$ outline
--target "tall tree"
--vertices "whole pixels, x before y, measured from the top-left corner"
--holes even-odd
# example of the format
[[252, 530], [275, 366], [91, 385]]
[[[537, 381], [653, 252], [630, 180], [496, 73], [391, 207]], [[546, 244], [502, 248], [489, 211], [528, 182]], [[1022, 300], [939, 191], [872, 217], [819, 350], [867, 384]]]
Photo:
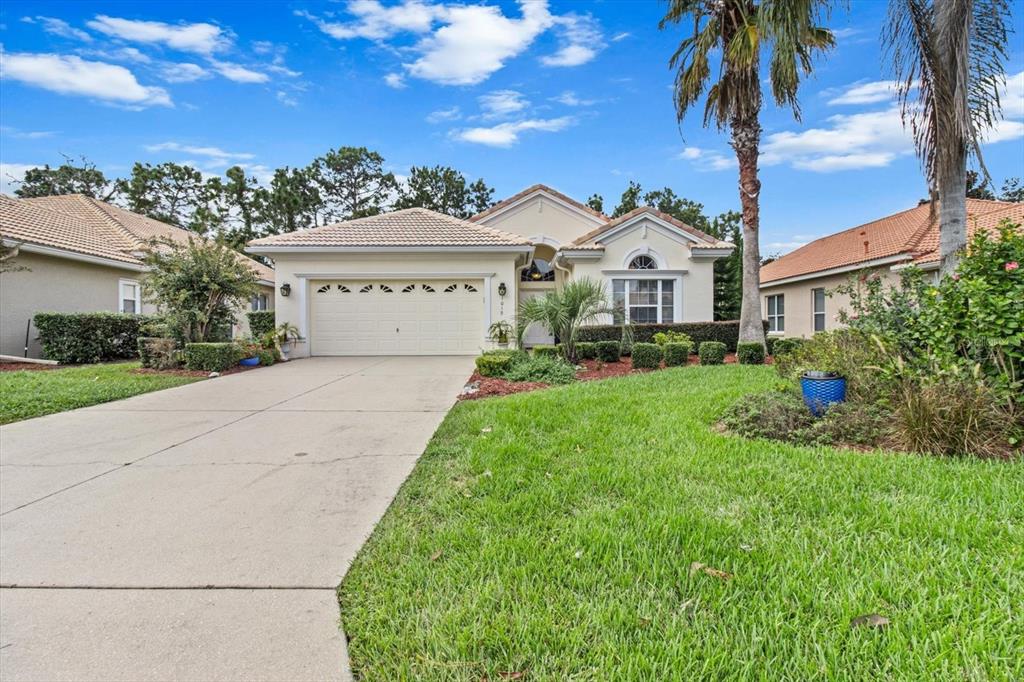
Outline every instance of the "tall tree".
[[315, 172], [311, 167], [303, 168], [284, 167], [275, 170], [263, 207], [264, 217], [270, 233], [280, 234], [318, 225], [324, 204], [314, 177]]
[[1009, 8], [1007, 0], [890, 0], [890, 16], [883, 37], [897, 77], [897, 90], [904, 122], [909, 124], [933, 200], [938, 199], [940, 271], [945, 274], [953, 273], [967, 241], [967, 220], [966, 197], [968, 156], [974, 154], [987, 178], [978, 142], [980, 136], [994, 125], [1000, 116], [999, 91], [1005, 82], [1004, 62], [1006, 51]]
[[481, 177], [469, 186], [470, 198], [470, 204], [473, 210], [473, 214], [479, 213], [486, 210], [494, 205], [494, 189], [488, 186]]
[[76, 165], [75, 160], [65, 155], [65, 162], [54, 169], [48, 165], [27, 170], [14, 193], [21, 198], [30, 198], [74, 194], [80, 194], [104, 201], [109, 200], [116, 188], [96, 166], [83, 157], [79, 161], [81, 165]]
[[[412, 166], [407, 182], [400, 189], [393, 208], [400, 209], [420, 207], [461, 218], [467, 218], [489, 207], [493, 191], [482, 179], [468, 185], [464, 175], [449, 166], [421, 167]], [[477, 207], [484, 204], [484, 208]]]
[[219, 229], [223, 214], [219, 204], [223, 185], [219, 179], [206, 180], [200, 171], [190, 166], [169, 162], [154, 164], [135, 162], [130, 177], [116, 181], [118, 193], [121, 200], [129, 210], [158, 220], [203, 234]]
[[311, 166], [314, 181], [325, 204], [326, 217], [328, 221], [346, 220], [380, 214], [392, 199], [398, 188], [398, 183], [393, 173], [384, 171], [384, 160], [381, 155], [364, 147], [342, 147], [317, 158]]
[[1024, 185], [1022, 185], [1020, 178], [1012, 177], [1005, 181], [1001, 189], [999, 200], [1010, 202], [1024, 202]]
[[978, 173], [969, 169], [966, 173], [966, 197], [968, 198], [994, 200], [995, 196], [989, 187], [989, 183], [981, 179]]
[[645, 193], [643, 197], [644, 204], [652, 207], [706, 233], [710, 223], [704, 213], [703, 204], [676, 195], [671, 188], [666, 187], [660, 190], [656, 190]]
[[733, 243], [736, 247], [728, 257], [716, 259], [714, 263], [714, 320], [735, 320], [739, 318], [741, 311], [743, 288], [742, 284], [743, 270], [743, 249], [742, 214], [736, 211], [729, 211], [718, 216], [710, 221], [705, 231], [716, 238]]
[[595, 193], [588, 198], [586, 205], [599, 213], [604, 213], [604, 201], [602, 195]]
[[266, 207], [268, 191], [260, 185], [255, 177], [247, 176], [244, 169], [234, 165], [225, 172], [226, 179], [222, 183], [222, 196], [227, 215], [225, 219], [229, 227], [228, 240], [236, 248], [240, 248], [250, 240], [263, 236], [266, 231]]
[[[669, 9], [660, 24], [661, 29], [689, 18], [692, 22], [692, 34], [683, 39], [668, 63], [676, 71], [674, 95], [678, 121], [705, 95], [704, 126], [714, 122], [719, 129], [729, 128], [731, 143], [739, 164], [739, 188], [743, 227], [743, 296], [740, 315], [740, 341], [764, 343], [764, 337], [759, 296], [759, 202], [761, 186], [758, 176], [758, 160], [761, 132], [759, 119], [762, 103], [761, 64], [762, 50], [768, 50], [768, 82], [777, 105], [790, 107], [799, 120], [797, 94], [801, 77], [810, 73], [814, 54], [835, 46], [832, 32], [817, 25], [821, 15], [829, 8], [826, 0], [669, 0]], [[712, 82], [710, 59], [719, 55], [721, 60], [716, 81]]]
[[633, 181], [629, 181], [629, 184], [622, 194], [618, 205], [613, 209], [612, 217], [616, 218], [626, 214], [640, 206], [642, 199], [642, 189], [640, 183]]

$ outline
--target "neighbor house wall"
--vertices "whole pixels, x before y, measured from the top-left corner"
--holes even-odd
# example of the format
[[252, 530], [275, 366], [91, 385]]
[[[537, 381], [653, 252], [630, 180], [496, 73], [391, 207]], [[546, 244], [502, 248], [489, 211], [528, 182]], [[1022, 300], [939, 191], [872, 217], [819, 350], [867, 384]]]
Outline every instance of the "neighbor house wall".
[[[358, 278], [368, 275], [415, 279], [417, 274], [449, 275], [460, 279], [489, 277], [490, 288], [481, 294], [490, 301], [489, 322], [501, 320], [514, 321], [518, 291], [517, 254], [506, 252], [462, 253], [453, 251], [430, 253], [364, 253], [274, 254], [276, 284], [275, 295], [276, 323], [288, 322], [298, 327], [303, 338], [297, 345], [293, 353], [298, 358], [310, 354], [308, 341], [311, 297], [310, 282], [317, 279], [330, 278]], [[480, 348], [489, 348], [494, 345], [481, 330]], [[281, 286], [286, 283], [291, 285], [291, 294], [286, 297], [281, 294]], [[498, 290], [501, 283], [506, 284], [506, 296], [500, 296]]]

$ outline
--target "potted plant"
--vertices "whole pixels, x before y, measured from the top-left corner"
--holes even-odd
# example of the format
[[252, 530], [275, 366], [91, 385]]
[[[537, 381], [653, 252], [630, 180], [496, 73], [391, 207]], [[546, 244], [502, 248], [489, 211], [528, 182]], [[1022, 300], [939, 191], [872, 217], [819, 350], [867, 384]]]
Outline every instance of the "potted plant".
[[509, 337], [514, 331], [513, 326], [508, 321], [500, 320], [492, 324], [489, 328], [489, 336], [494, 341], [502, 348], [507, 348], [509, 344]]
[[259, 344], [251, 342], [245, 342], [240, 345], [240, 352], [241, 358], [238, 364], [248, 367], [259, 366], [259, 354], [262, 348]]
[[282, 361], [288, 361], [288, 354], [291, 350], [295, 341], [299, 340], [299, 331], [297, 327], [287, 322], [284, 322], [273, 331], [280, 352]]
[[805, 371], [801, 377], [800, 381], [803, 400], [815, 417], [821, 417], [832, 404], [845, 401], [846, 393], [846, 379], [834, 372], [820, 371]]

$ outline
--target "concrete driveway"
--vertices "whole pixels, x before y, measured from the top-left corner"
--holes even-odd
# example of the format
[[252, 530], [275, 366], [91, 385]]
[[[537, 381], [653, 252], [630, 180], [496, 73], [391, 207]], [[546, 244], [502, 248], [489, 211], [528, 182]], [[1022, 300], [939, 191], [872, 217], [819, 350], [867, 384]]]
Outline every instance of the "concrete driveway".
[[395, 358], [305, 359], [94, 407], [13, 424], [0, 428], [0, 676], [5, 680], [272, 680], [345, 679], [348, 670], [334, 589], [394, 495], [472, 371], [472, 357]]

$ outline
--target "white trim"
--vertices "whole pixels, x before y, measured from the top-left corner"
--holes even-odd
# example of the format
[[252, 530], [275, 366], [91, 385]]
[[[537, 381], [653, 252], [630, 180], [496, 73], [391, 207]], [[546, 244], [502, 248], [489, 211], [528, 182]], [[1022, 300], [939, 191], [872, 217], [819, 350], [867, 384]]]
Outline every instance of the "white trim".
[[895, 263], [909, 259], [911, 256], [904, 254], [897, 254], [897, 255], [866, 261], [847, 266], [842, 266], [838, 267], [766, 282], [760, 282], [760, 288], [763, 289], [778, 286], [790, 283], [823, 277], [846, 272], [850, 272], [888, 264]]
[[[764, 299], [765, 311], [764, 319], [768, 321], [770, 327], [774, 319], [776, 326], [778, 326], [778, 321], [782, 320], [782, 329], [769, 330], [769, 333], [778, 334], [785, 334], [785, 293], [776, 293], [774, 294], [766, 294]], [[769, 300], [776, 297], [776, 311], [773, 315], [770, 311]], [[779, 311], [779, 302], [781, 301], [783, 309], [781, 313]]]
[[452, 271], [430, 272], [391, 271], [389, 272], [367, 272], [321, 273], [317, 272], [307, 273], [296, 273], [295, 277], [302, 278], [324, 280], [369, 280], [392, 279], [483, 279], [496, 276], [496, 272], [470, 272]]
[[123, 294], [123, 287], [127, 285], [135, 287], [135, 295], [134, 299], [135, 305], [135, 311], [131, 314], [142, 314], [142, 288], [141, 284], [138, 280], [125, 278], [119, 278], [118, 282], [117, 297], [117, 309], [119, 313], [123, 313], [127, 312], [123, 309], [123, 302], [126, 298]]
[[[627, 273], [607, 278], [608, 299], [614, 303], [614, 280], [624, 280], [647, 279], [659, 281], [658, 292], [658, 304], [646, 307], [656, 307], [658, 318], [662, 317], [661, 292], [660, 280], [673, 280], [673, 320], [672, 324], [683, 323], [683, 275], [665, 276], [665, 273], [678, 272], [665, 270], [658, 271], [654, 270], [627, 270], [625, 271], [602, 271], [606, 272], [616, 272]], [[625, 315], [628, 319], [629, 314], [628, 293], [628, 285], [625, 294], [626, 298]], [[637, 273], [659, 273], [663, 276], [632, 276]], [[659, 321], [658, 324], [668, 324]]]
[[64, 249], [5, 239], [3, 242], [5, 246], [17, 246], [19, 250], [28, 253], [33, 253], [106, 266], [138, 272], [145, 272], [149, 270], [147, 266], [140, 264], [134, 264], [107, 258], [78, 253]]
[[563, 258], [571, 262], [576, 261], [598, 261], [602, 259], [605, 253], [604, 249], [596, 250], [578, 250], [564, 249], [556, 252], [556, 259]]
[[538, 189], [495, 211], [475, 221], [479, 224], [485, 224], [494, 219], [514, 209], [519, 207], [524, 203], [540, 195], [544, 198], [583, 217], [592, 222], [597, 226], [606, 224], [608, 221], [598, 217], [551, 194], [542, 188]]
[[727, 248], [711, 248], [695, 247], [691, 249], [690, 257], [694, 259], [715, 259], [730, 256], [733, 252], [735, 248], [734, 246]]
[[[310, 280], [306, 277], [301, 275], [297, 275], [298, 283], [296, 295], [298, 296], [298, 305], [300, 312], [300, 318], [298, 326], [299, 330], [298, 336], [301, 340], [310, 338], [309, 319], [309, 302], [311, 298], [309, 295]], [[310, 355], [311, 353], [312, 345], [310, 341]]]
[[688, 273], [687, 269], [669, 269], [647, 270], [634, 270], [624, 269], [622, 270], [601, 270], [602, 274], [609, 277], [639, 279], [666, 279], [674, 277], [679, 277]]
[[637, 257], [642, 255], [650, 257], [654, 260], [658, 267], [657, 269], [665, 269], [667, 265], [667, 261], [656, 251], [650, 248], [649, 245], [644, 244], [630, 251], [623, 260], [622, 267], [628, 270], [631, 262]]
[[598, 240], [605, 242], [615, 235], [632, 228], [635, 224], [644, 220], [649, 220], [657, 226], [667, 229], [691, 242], [699, 244], [708, 244], [707, 241], [693, 235], [651, 213], [643, 212], [608, 231], [593, 237], [591, 241]]
[[257, 254], [292, 253], [395, 253], [466, 252], [488, 252], [528, 253], [533, 251], [533, 245], [511, 246], [397, 246], [393, 247], [371, 246], [317, 246], [311, 245], [303, 246], [287, 245], [248, 245], [245, 252]]
[[559, 250], [561, 243], [554, 239], [543, 235], [536, 235], [527, 238], [536, 246], [543, 244], [554, 248], [556, 252]]
[[484, 302], [485, 312], [483, 326], [483, 337], [486, 341], [488, 338], [488, 331], [492, 323], [491, 300], [491, 289], [493, 276], [486, 276], [483, 278], [484, 284]]
[[890, 270], [894, 272], [899, 272], [911, 267], [916, 267], [921, 270], [926, 272], [940, 269], [941, 262], [937, 260], [935, 261], [929, 261], [921, 263], [910, 262], [908, 263], [899, 263], [890, 267]]

